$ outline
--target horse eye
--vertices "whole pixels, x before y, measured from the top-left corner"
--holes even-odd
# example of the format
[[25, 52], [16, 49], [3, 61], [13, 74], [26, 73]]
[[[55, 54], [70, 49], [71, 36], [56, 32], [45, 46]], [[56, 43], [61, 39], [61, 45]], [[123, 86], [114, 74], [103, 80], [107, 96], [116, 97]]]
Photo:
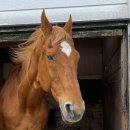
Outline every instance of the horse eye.
[[54, 57], [51, 55], [47, 55], [47, 59], [50, 61], [54, 60]]

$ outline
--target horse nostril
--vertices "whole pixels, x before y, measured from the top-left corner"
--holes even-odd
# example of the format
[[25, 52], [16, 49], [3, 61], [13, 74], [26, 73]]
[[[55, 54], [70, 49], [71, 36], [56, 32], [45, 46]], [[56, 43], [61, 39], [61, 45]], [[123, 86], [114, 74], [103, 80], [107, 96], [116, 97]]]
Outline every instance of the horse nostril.
[[73, 106], [71, 103], [66, 103], [65, 106], [66, 111], [69, 115], [72, 119], [74, 117], [74, 113]]
[[70, 113], [72, 110], [72, 105], [70, 104], [66, 104], [65, 107], [67, 112]]

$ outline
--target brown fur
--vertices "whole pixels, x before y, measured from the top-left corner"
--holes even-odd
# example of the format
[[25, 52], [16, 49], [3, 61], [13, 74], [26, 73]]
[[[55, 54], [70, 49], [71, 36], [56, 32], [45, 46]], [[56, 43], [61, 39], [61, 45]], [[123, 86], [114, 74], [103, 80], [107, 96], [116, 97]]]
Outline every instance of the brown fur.
[[[73, 40], [69, 34], [71, 29], [70, 28], [71, 20], [66, 24], [65, 28], [67, 28], [66, 31], [62, 28], [55, 26], [51, 28], [51, 25], [49, 24], [44, 12], [43, 12], [42, 16], [42, 20], [41, 27], [37, 29], [25, 43], [21, 44], [17, 50], [14, 50], [13, 61], [18, 64], [15, 70], [11, 72], [8, 79], [3, 87], [0, 97], [0, 130], [42, 130], [46, 128], [46, 126], [49, 110], [48, 106], [44, 97], [44, 92], [51, 92], [54, 98], [58, 101], [63, 96], [65, 101], [67, 99], [72, 99], [76, 105], [81, 107], [81, 103], [82, 99], [77, 81], [77, 64], [79, 57], [78, 52], [74, 49]], [[73, 55], [68, 59], [65, 55], [60, 53], [59, 43], [63, 40], [68, 41], [73, 49]], [[46, 60], [46, 55], [53, 54], [57, 56], [55, 63], [51, 63]], [[73, 82], [69, 81], [70, 86], [73, 91], [68, 90], [67, 83], [70, 78]], [[64, 79], [63, 73], [63, 69], [65, 69], [65, 78]], [[75, 95], [77, 96], [78, 100], [76, 101]], [[63, 76], [63, 79], [59, 78]], [[75, 89], [74, 84], [76, 87]], [[68, 73], [67, 71], [68, 68]]]

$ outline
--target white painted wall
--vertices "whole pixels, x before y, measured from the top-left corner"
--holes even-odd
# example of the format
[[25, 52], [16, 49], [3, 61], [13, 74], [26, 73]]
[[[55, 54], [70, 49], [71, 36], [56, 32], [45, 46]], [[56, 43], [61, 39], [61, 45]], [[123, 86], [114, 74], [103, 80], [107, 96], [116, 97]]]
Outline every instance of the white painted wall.
[[31, 24], [40, 23], [40, 19], [41, 13], [43, 8], [46, 9], [47, 16], [48, 16], [50, 21], [53, 22], [65, 22], [69, 16], [71, 14], [73, 18], [73, 21], [90, 21], [118, 19], [122, 19], [129, 18], [129, 8], [128, 3], [129, 0], [81, 0], [33, 0], [0, 0], [0, 25], [7, 25], [26, 24]]

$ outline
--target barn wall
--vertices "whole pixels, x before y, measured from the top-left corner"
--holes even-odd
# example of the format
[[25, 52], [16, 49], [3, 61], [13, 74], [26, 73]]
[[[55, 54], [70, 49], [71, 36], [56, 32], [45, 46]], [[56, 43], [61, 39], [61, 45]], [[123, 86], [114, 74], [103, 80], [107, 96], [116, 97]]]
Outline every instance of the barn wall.
[[75, 44], [75, 46], [78, 51], [79, 51], [80, 55], [80, 59], [79, 63], [78, 72], [79, 79], [101, 79], [102, 77], [102, 66], [103, 68], [102, 63], [102, 38], [79, 38], [81, 39], [76, 38], [75, 40], [74, 38]]
[[104, 110], [104, 124], [105, 130], [124, 130], [124, 124], [122, 124], [123, 116], [123, 110], [122, 97], [123, 95], [121, 94], [123, 90], [122, 89], [123, 85], [122, 87], [122, 79], [121, 54], [121, 38], [116, 38], [116, 37], [114, 38], [106, 38], [104, 39], [103, 50], [103, 55], [104, 73]]
[[109, 20], [113, 20], [124, 19], [129, 18], [129, 1], [127, 0], [120, 0], [116, 1], [110, 0], [92, 0], [94, 1], [86, 0], [75, 0], [67, 1], [67, 2], [64, 0], [60, 1], [54, 0], [42, 1], [28, 0], [30, 1], [18, 0], [20, 1], [14, 0], [10, 2], [10, 0], [3, 0], [5, 1], [1, 1], [0, 8], [0, 25], [7, 25], [26, 24], [31, 24], [40, 23], [40, 16], [43, 8], [46, 9], [47, 15], [48, 16], [50, 21], [54, 23], [55, 22], [65, 22], [69, 15], [71, 14], [73, 18], [73, 21], [92, 21]]
[[[130, 23], [128, 26], [128, 92], [129, 98], [128, 96], [129, 100], [129, 102], [128, 100], [129, 104], [129, 113], [130, 111]], [[129, 129], [127, 130], [130, 130], [130, 119], [129, 122]], [[130, 118], [130, 113], [129, 115], [129, 120]], [[130, 4], [130, 3], [129, 2], [129, 4]]]

